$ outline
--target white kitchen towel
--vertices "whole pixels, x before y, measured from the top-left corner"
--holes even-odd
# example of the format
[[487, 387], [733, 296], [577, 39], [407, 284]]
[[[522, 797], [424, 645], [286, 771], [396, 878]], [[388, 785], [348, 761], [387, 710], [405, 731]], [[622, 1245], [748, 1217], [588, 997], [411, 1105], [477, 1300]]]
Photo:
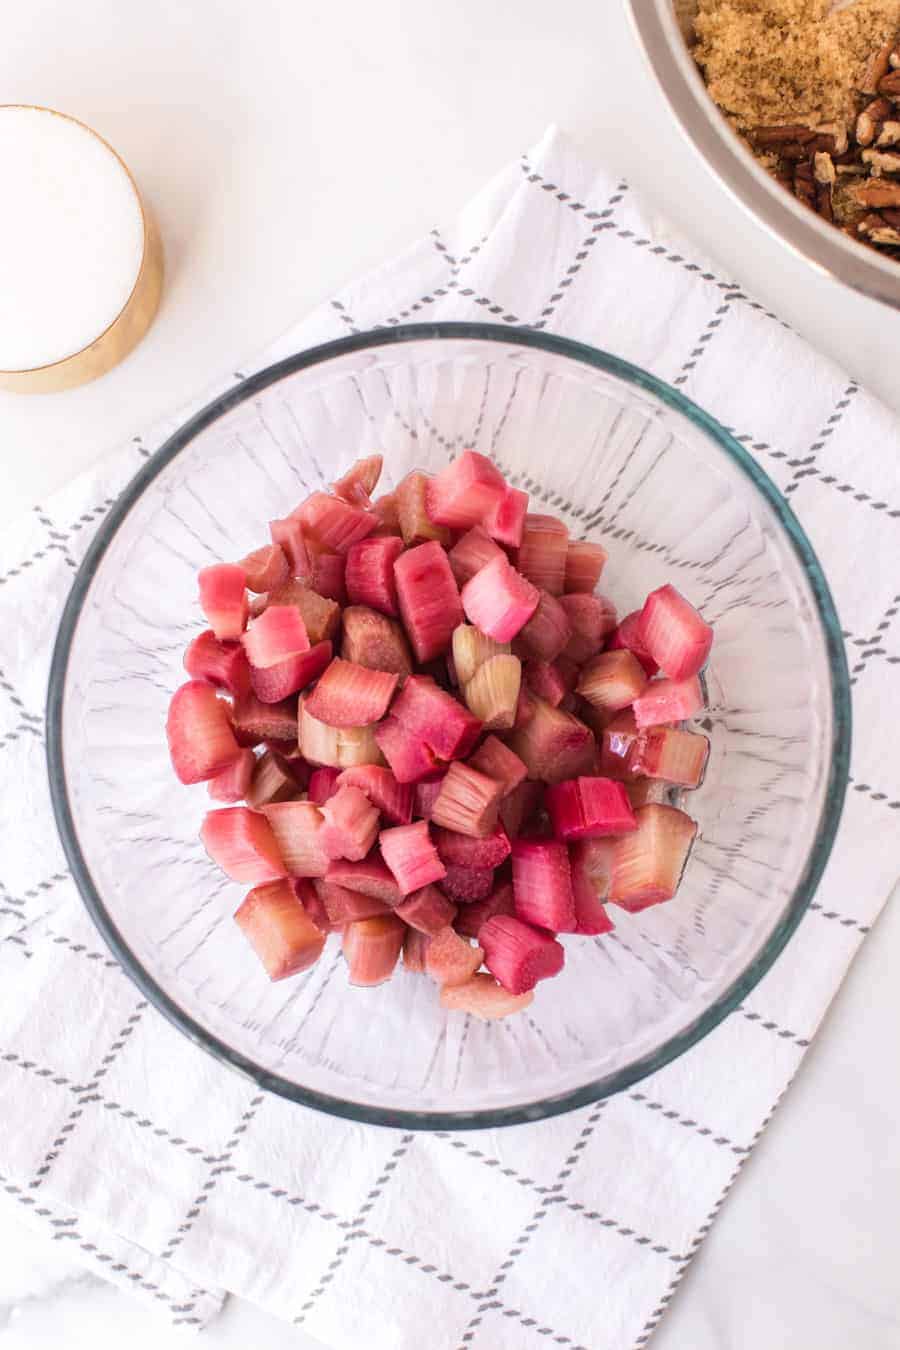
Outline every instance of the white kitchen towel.
[[40, 508], [0, 541], [0, 799], [5, 836], [0, 857], [0, 1167], [3, 1183], [34, 1219], [122, 1284], [166, 1305], [177, 1321], [201, 1325], [216, 1311], [224, 1291], [237, 1291], [337, 1348], [385, 1350], [527, 1350], [552, 1343], [585, 1350], [644, 1346], [749, 1152], [786, 1088], [850, 962], [896, 880], [900, 792], [900, 733], [890, 712], [899, 702], [900, 425], [886, 410], [684, 243], [653, 227], [627, 187], [585, 167], [565, 140], [551, 131], [532, 152], [503, 172], [452, 222], [373, 275], [352, 284], [282, 338], [255, 366], [337, 335], [416, 319], [473, 317], [552, 330], [612, 350], [671, 382], [731, 428], [788, 496], [826, 567], [845, 628], [855, 707], [852, 779], [839, 839], [816, 900], [773, 970], [719, 1029], [675, 1063], [613, 1099], [546, 1122], [480, 1133], [414, 1135], [335, 1120], [261, 1093], [178, 1035], [142, 998], [110, 957], [83, 910], [56, 838], [45, 779], [42, 712], [50, 651], [61, 605], [91, 533], [129, 477], [193, 408], [148, 431]]

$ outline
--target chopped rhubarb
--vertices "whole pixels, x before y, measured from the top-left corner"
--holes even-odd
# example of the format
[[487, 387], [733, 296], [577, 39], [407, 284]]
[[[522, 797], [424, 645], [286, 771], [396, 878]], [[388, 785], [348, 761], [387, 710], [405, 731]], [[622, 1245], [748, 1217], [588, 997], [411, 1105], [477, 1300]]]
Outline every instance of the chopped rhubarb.
[[485, 953], [480, 946], [472, 946], [468, 940], [459, 936], [452, 927], [448, 926], [432, 936], [425, 954], [425, 968], [429, 976], [442, 986], [463, 984], [480, 968]]
[[539, 661], [528, 661], [524, 669], [524, 677], [528, 686], [537, 697], [554, 707], [558, 707], [569, 691], [562, 670], [555, 662]]
[[409, 547], [433, 540], [446, 547], [450, 546], [451, 536], [449, 529], [431, 522], [426, 509], [426, 489], [429, 479], [427, 475], [418, 471], [411, 471], [400, 483], [395, 494], [399, 527], [405, 544]]
[[329, 860], [320, 840], [322, 817], [320, 809], [311, 801], [285, 801], [266, 805], [262, 810], [278, 843], [288, 874], [297, 877], [311, 877], [324, 876]]
[[552, 783], [593, 771], [595, 755], [595, 740], [590, 730], [583, 722], [561, 709], [553, 708], [539, 700], [534, 700], [534, 714], [525, 726], [518, 727], [509, 735], [508, 744], [526, 765], [530, 777]]
[[445, 869], [430, 838], [428, 823], [424, 820], [405, 826], [394, 827], [381, 831], [379, 842], [382, 856], [404, 896], [444, 877]]
[[453, 761], [441, 785], [441, 790], [433, 805], [431, 818], [435, 824], [459, 833], [479, 837], [490, 835], [496, 826], [499, 804], [503, 794], [502, 785], [459, 761]]
[[584, 541], [570, 541], [567, 552], [565, 570], [565, 593], [592, 593], [598, 582], [608, 557], [607, 551], [597, 544]]
[[642, 696], [632, 704], [635, 720], [638, 728], [679, 722], [694, 717], [704, 706], [703, 692], [697, 675], [680, 680], [668, 679], [658, 679], [651, 682]]
[[325, 937], [336, 928], [329, 917], [323, 901], [316, 892], [313, 881], [307, 878], [290, 878], [295, 895], [301, 902], [308, 916], [319, 930]]
[[448, 760], [465, 757], [473, 748], [481, 729], [481, 722], [451, 695], [426, 676], [415, 675], [406, 680], [391, 709], [391, 716], [402, 724], [404, 730], [422, 739], [441, 759]]
[[491, 894], [494, 886], [494, 872], [493, 868], [471, 867], [456, 864], [446, 864], [446, 874], [440, 884], [444, 892], [456, 902], [467, 903], [481, 901]]
[[666, 726], [654, 726], [640, 732], [632, 764], [634, 772], [653, 779], [660, 779], [689, 788], [696, 788], [701, 781], [709, 749], [708, 739], [699, 734]]
[[376, 841], [379, 825], [379, 812], [360, 789], [344, 784], [326, 802], [322, 808], [322, 825], [318, 838], [319, 844], [330, 859], [346, 859], [352, 861], [363, 861]]
[[250, 670], [243, 648], [238, 641], [220, 642], [211, 630], [206, 630], [192, 641], [185, 652], [184, 666], [192, 680], [200, 680], [226, 690], [237, 697], [250, 691]]
[[465, 686], [463, 692], [467, 706], [486, 731], [508, 730], [515, 724], [522, 677], [522, 667], [519, 658], [512, 655], [498, 655], [483, 663]]
[[356, 461], [344, 475], [331, 486], [334, 495], [352, 504], [366, 508], [371, 505], [371, 495], [377, 485], [383, 466], [383, 455], [375, 454]]
[[242, 559], [239, 565], [243, 570], [247, 589], [258, 594], [265, 593], [283, 584], [290, 578], [291, 570], [286, 554], [279, 544], [273, 544], [255, 550]]
[[274, 666], [290, 657], [310, 651], [310, 643], [305, 624], [298, 608], [292, 605], [269, 605], [258, 618], [252, 620], [241, 639], [250, 664], [261, 669]]
[[413, 973], [425, 973], [426, 953], [431, 940], [429, 936], [411, 927], [405, 933], [403, 944], [403, 967]]
[[330, 641], [324, 641], [306, 651], [291, 656], [265, 668], [250, 667], [250, 679], [253, 692], [260, 702], [271, 704], [278, 703], [305, 688], [322, 674], [332, 659], [332, 645]]
[[593, 706], [609, 713], [620, 711], [634, 703], [646, 689], [648, 683], [646, 673], [636, 656], [628, 650], [614, 650], [600, 653], [592, 658], [582, 667], [577, 687], [577, 693]]
[[222, 641], [241, 638], [248, 616], [248, 605], [243, 568], [237, 564], [220, 563], [201, 569], [198, 578], [201, 608], [216, 638]]
[[340, 554], [321, 552], [314, 557], [312, 565], [312, 586], [316, 593], [343, 606], [347, 603], [346, 574], [346, 557]]
[[496, 888], [486, 899], [460, 905], [454, 925], [459, 935], [477, 939], [481, 928], [489, 919], [500, 914], [515, 915], [513, 885], [507, 881]]
[[668, 805], [652, 804], [640, 808], [635, 814], [638, 824], [638, 830], [617, 839], [614, 851], [609, 899], [632, 913], [670, 899], [675, 895], [697, 828], [695, 822], [682, 811]]
[[236, 698], [232, 710], [232, 721], [236, 738], [243, 745], [255, 745], [261, 740], [298, 743], [298, 721], [296, 700], [291, 698], [276, 704], [265, 704], [251, 693]]
[[633, 709], [626, 709], [616, 715], [601, 732], [598, 765], [601, 776], [625, 781], [636, 776], [633, 763], [638, 733]]
[[316, 892], [323, 905], [329, 921], [333, 928], [339, 928], [344, 924], [391, 913], [390, 907], [380, 900], [364, 893], [352, 890], [326, 879], [316, 879], [313, 884]]
[[484, 566], [498, 558], [506, 559], [505, 553], [491, 538], [481, 526], [476, 525], [462, 536], [448, 552], [448, 559], [458, 585], [462, 587]]
[[594, 885], [592, 877], [585, 863], [574, 856], [570, 849], [570, 862], [575, 910], [575, 919], [574, 932], [584, 935], [598, 936], [613, 930], [614, 925]]
[[394, 574], [394, 563], [404, 549], [402, 540], [393, 535], [364, 539], [353, 545], [347, 553], [345, 580], [347, 594], [351, 604], [366, 606], [390, 616], [397, 616], [399, 612]]
[[561, 521], [550, 515], [528, 513], [525, 518], [522, 536], [518, 554], [518, 570], [537, 587], [555, 596], [561, 596], [564, 590], [568, 541], [568, 529]]
[[412, 672], [412, 658], [408, 641], [401, 625], [378, 611], [363, 606], [350, 606], [343, 611], [343, 634], [341, 652], [343, 659], [375, 670], [396, 673], [402, 680]]
[[487, 457], [467, 449], [426, 484], [426, 508], [429, 519], [434, 523], [458, 529], [466, 529], [483, 522], [505, 497], [506, 485], [502, 475]]
[[497, 557], [483, 567], [462, 587], [461, 600], [466, 616], [481, 632], [499, 642], [510, 642], [527, 623], [537, 608], [540, 597], [538, 589], [512, 566], [501, 552]]
[[297, 746], [289, 746], [278, 741], [266, 742], [266, 749], [274, 754], [283, 770], [291, 776], [296, 785], [298, 792], [305, 791], [308, 787], [311, 771], [310, 767], [304, 759]]
[[413, 816], [418, 818], [431, 819], [434, 803], [439, 795], [443, 779], [446, 775], [446, 769], [437, 776], [416, 782], [413, 788], [414, 796]]
[[596, 839], [585, 839], [572, 844], [569, 849], [570, 861], [574, 879], [576, 871], [587, 877], [595, 894], [603, 900], [608, 896], [616, 841], [614, 837]]
[[515, 907], [516, 915], [521, 919], [551, 931], [571, 931], [574, 925], [574, 902], [568, 853], [565, 844], [550, 840], [518, 839], [512, 842], [512, 866]]
[[553, 661], [559, 656], [572, 636], [573, 630], [565, 610], [559, 600], [545, 591], [541, 591], [539, 601], [534, 613], [515, 638], [514, 650], [521, 658], [543, 661]]
[[495, 1021], [524, 1010], [533, 1002], [534, 993], [530, 991], [517, 995], [510, 994], [488, 973], [482, 972], [475, 974], [463, 984], [442, 986], [440, 1000], [442, 1007], [450, 1011], [458, 1011], [473, 1015], [484, 1021]]
[[455, 629], [452, 636], [452, 649], [451, 653], [456, 684], [463, 687], [470, 681], [485, 662], [498, 655], [510, 654], [510, 646], [506, 643], [500, 643], [482, 633], [474, 625], [460, 624]]
[[606, 640], [606, 651], [626, 649], [631, 651], [641, 664], [649, 679], [658, 673], [659, 667], [647, 650], [642, 635], [642, 611], [635, 611], [624, 617]]
[[325, 936], [310, 918], [289, 881], [281, 880], [257, 886], [249, 892], [233, 917], [273, 981], [279, 980], [307, 969], [319, 959], [325, 945]]
[[312, 575], [312, 562], [304, 529], [300, 520], [289, 517], [271, 521], [269, 527], [272, 544], [280, 548], [287, 562], [287, 576], [267, 589], [273, 589], [293, 578], [302, 582], [310, 582]]
[[341, 860], [331, 861], [324, 880], [377, 899], [392, 907], [398, 905], [403, 897], [392, 874], [376, 849], [365, 859], [359, 862]]
[[629, 781], [624, 784], [632, 810], [636, 811], [639, 807], [653, 803], [668, 803], [670, 788], [668, 783], [660, 779], [643, 777]]
[[299, 610], [307, 631], [309, 641], [313, 646], [335, 637], [341, 618], [340, 608], [337, 603], [298, 581], [294, 580], [288, 582], [269, 594], [268, 603], [274, 605], [295, 605]]
[[343, 771], [332, 766], [322, 766], [314, 769], [310, 775], [308, 787], [308, 799], [321, 808], [337, 791], [338, 781]]
[[471, 767], [502, 784], [505, 797], [527, 777], [527, 768], [520, 758], [502, 741], [496, 735], [489, 735], [476, 752], [469, 757], [468, 762]]
[[602, 596], [575, 593], [563, 596], [560, 601], [572, 628], [572, 635], [563, 650], [567, 657], [579, 665], [603, 650], [606, 639], [616, 626], [617, 620], [616, 610], [610, 601]]
[[374, 534], [378, 536], [390, 535], [401, 536], [400, 520], [397, 493], [391, 492], [381, 496], [373, 501], [371, 509], [376, 516], [379, 522]]
[[637, 828], [623, 783], [606, 778], [583, 776], [548, 787], [545, 794], [545, 803], [553, 825], [554, 833], [558, 839], [568, 842], [580, 839], [620, 834]]
[[370, 987], [383, 983], [391, 977], [398, 961], [403, 944], [406, 925], [392, 914], [350, 922], [343, 931], [343, 952], [347, 963], [350, 983], [359, 986]]
[[189, 681], [177, 690], [169, 705], [166, 728], [170, 757], [177, 776], [182, 783], [191, 784], [215, 778], [240, 756], [241, 750], [232, 728], [229, 704], [218, 697], [213, 686], [200, 681]]
[[244, 806], [233, 806], [207, 813], [200, 831], [200, 838], [211, 859], [235, 881], [253, 884], [284, 877], [288, 869], [275, 836], [265, 816]]
[[320, 678], [315, 688], [305, 701], [305, 709], [313, 717], [331, 727], [350, 727], [369, 726], [379, 721], [386, 713], [397, 684], [397, 675], [371, 669], [336, 657]]
[[509, 993], [517, 995], [531, 991], [539, 981], [557, 975], [562, 969], [565, 958], [564, 950], [552, 935], [514, 916], [500, 914], [487, 920], [480, 929], [479, 941], [483, 947], [485, 964], [490, 972]]
[[544, 787], [538, 782], [524, 780], [507, 793], [501, 801], [499, 811], [500, 822], [510, 839], [520, 836], [523, 828], [527, 827], [541, 806], [544, 794]]
[[402, 785], [417, 783], [434, 775], [438, 768], [438, 762], [432, 750], [418, 733], [413, 732], [395, 716], [388, 716], [374, 731], [377, 746], [387, 760], [398, 783]]
[[296, 795], [298, 788], [293, 775], [281, 758], [268, 749], [255, 762], [251, 781], [244, 794], [247, 805], [256, 809], [271, 802], [286, 800]]
[[518, 549], [521, 543], [530, 496], [526, 492], [508, 486], [504, 494], [484, 518], [484, 526], [489, 535], [498, 542], [508, 547]]
[[435, 828], [433, 834], [434, 842], [443, 863], [490, 870], [501, 865], [510, 855], [510, 842], [502, 826], [496, 825], [490, 833], [481, 837], [475, 837], [444, 828]]
[[408, 550], [395, 561], [394, 569], [400, 610], [405, 628], [417, 659], [423, 663], [443, 654], [449, 646], [454, 628], [463, 620], [463, 610], [458, 589], [445, 552], [438, 542], [432, 541]]
[[328, 494], [319, 492], [313, 494], [292, 513], [292, 517], [300, 520], [305, 528], [311, 532], [325, 551], [345, 554], [351, 546], [372, 532], [378, 521], [370, 512]]
[[666, 585], [648, 595], [641, 613], [641, 636], [648, 653], [667, 676], [674, 681], [683, 681], [697, 675], [708, 658], [713, 638], [713, 630], [701, 617], [694, 607], [671, 585]]
[[377, 764], [383, 761], [373, 726], [337, 727], [330, 726], [316, 718], [308, 711], [304, 695], [299, 703], [299, 744], [304, 757], [309, 763], [344, 768], [365, 764]]
[[433, 936], [454, 922], [457, 912], [457, 906], [434, 885], [429, 885], [407, 897], [396, 909], [396, 914], [408, 924], [426, 934]]
[[382, 766], [366, 765], [344, 770], [340, 776], [340, 786], [350, 786], [360, 789], [377, 809], [391, 824], [408, 824], [412, 821], [413, 789], [409, 784], [400, 784], [391, 770]]
[[212, 779], [208, 781], [207, 789], [211, 799], [226, 804], [234, 804], [244, 800], [249, 789], [256, 761], [251, 749], [241, 749], [236, 759]]

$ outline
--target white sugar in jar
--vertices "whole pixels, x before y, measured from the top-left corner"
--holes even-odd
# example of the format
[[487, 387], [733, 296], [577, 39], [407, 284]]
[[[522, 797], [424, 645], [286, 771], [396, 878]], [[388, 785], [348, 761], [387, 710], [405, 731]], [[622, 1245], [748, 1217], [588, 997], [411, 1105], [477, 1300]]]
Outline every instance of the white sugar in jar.
[[125, 356], [146, 332], [158, 306], [162, 280], [162, 256], [158, 236], [127, 167], [103, 139], [75, 119], [47, 109], [14, 104], [0, 106], [0, 182], [3, 186], [0, 214], [0, 388], [20, 392], [49, 392], [72, 387], [103, 374]]

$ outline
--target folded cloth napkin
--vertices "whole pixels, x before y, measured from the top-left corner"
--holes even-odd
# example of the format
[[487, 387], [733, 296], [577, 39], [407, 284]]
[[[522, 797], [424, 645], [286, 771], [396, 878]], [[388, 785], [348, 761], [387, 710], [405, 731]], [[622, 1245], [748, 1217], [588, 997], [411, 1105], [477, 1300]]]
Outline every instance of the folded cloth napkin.
[[183, 1039], [147, 1005], [113, 961], [84, 913], [57, 841], [45, 782], [42, 711], [49, 656], [61, 605], [92, 531], [136, 468], [194, 408], [141, 435], [4, 535], [0, 548], [0, 793], [5, 834], [0, 864], [0, 1168], [3, 1184], [31, 1217], [122, 1285], [166, 1305], [177, 1321], [200, 1325], [213, 1316], [226, 1290], [248, 1297], [335, 1347], [525, 1350], [553, 1343], [596, 1350], [644, 1346], [754, 1143], [781, 1098], [854, 954], [897, 879], [896, 829], [900, 821], [900, 732], [882, 714], [898, 700], [900, 483], [897, 419], [686, 244], [651, 226], [626, 186], [586, 167], [553, 131], [490, 184], [457, 217], [394, 263], [351, 285], [283, 337], [255, 366], [337, 335], [416, 319], [473, 317], [558, 331], [625, 356], [678, 387], [729, 426], [786, 493], [824, 562], [842, 617], [854, 684], [853, 776], [839, 838], [817, 898], [773, 970], [721, 1027], [675, 1063], [613, 1099], [550, 1121], [480, 1133], [413, 1135], [333, 1119], [263, 1094]]

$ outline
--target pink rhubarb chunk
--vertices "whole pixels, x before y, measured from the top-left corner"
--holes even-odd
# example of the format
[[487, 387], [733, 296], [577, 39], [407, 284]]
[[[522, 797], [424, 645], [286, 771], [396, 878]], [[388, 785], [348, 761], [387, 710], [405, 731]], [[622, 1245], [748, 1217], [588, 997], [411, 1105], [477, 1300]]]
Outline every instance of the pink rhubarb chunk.
[[453, 864], [470, 867], [497, 868], [510, 856], [510, 842], [501, 826], [497, 824], [487, 836], [475, 837], [442, 828], [436, 828], [433, 833], [434, 841], [442, 861], [448, 865]]
[[250, 669], [242, 645], [236, 641], [220, 642], [211, 630], [206, 630], [193, 640], [185, 651], [184, 666], [191, 679], [205, 681], [217, 687], [223, 688], [235, 696], [248, 693], [250, 689]]
[[632, 704], [636, 725], [640, 729], [665, 723], [675, 723], [694, 717], [704, 706], [702, 689], [698, 677], [692, 676], [682, 680], [660, 679], [651, 682], [642, 696]]
[[520, 758], [502, 741], [496, 735], [489, 735], [476, 752], [470, 756], [468, 762], [471, 767], [502, 784], [505, 797], [517, 787], [527, 776], [527, 768]]
[[448, 553], [448, 559], [459, 587], [463, 587], [479, 570], [497, 558], [507, 558], [503, 551], [481, 526], [474, 526], [458, 540]]
[[455, 924], [456, 930], [463, 936], [477, 938], [481, 927], [491, 918], [498, 914], [515, 915], [513, 885], [507, 882], [499, 886], [485, 899], [471, 903], [460, 905]]
[[601, 651], [608, 636], [616, 626], [617, 618], [615, 607], [606, 597], [574, 593], [562, 597], [560, 601], [571, 626], [572, 634], [563, 650], [566, 657], [580, 665]]
[[516, 914], [520, 919], [551, 931], [572, 931], [575, 921], [574, 901], [568, 853], [565, 844], [549, 840], [527, 840], [520, 838], [512, 843], [513, 882]]
[[520, 632], [536, 610], [540, 597], [538, 589], [511, 566], [505, 556], [501, 555], [480, 569], [463, 587], [461, 598], [466, 616], [481, 632], [499, 642], [508, 642]]
[[638, 827], [635, 832], [620, 837], [616, 842], [613, 857], [609, 897], [611, 901], [634, 913], [655, 904], [671, 899], [676, 893], [697, 828], [695, 822], [685, 813], [669, 805], [649, 804], [635, 811]]
[[336, 793], [341, 770], [332, 766], [321, 766], [314, 769], [310, 775], [308, 786], [308, 797], [310, 801], [321, 807]]
[[459, 761], [453, 761], [443, 780], [440, 791], [432, 807], [431, 818], [435, 824], [460, 834], [483, 837], [492, 833], [497, 821], [499, 804], [503, 794], [502, 785]]
[[490, 868], [473, 867], [456, 864], [446, 864], [446, 875], [440, 884], [443, 891], [456, 902], [469, 903], [483, 900], [489, 896], [494, 886], [494, 869]]
[[292, 656], [307, 652], [311, 646], [305, 624], [298, 608], [292, 605], [269, 605], [258, 618], [253, 619], [242, 637], [244, 648], [251, 666], [262, 668], [273, 666]]
[[429, 976], [442, 986], [463, 984], [478, 970], [484, 958], [484, 952], [480, 946], [473, 947], [469, 941], [459, 936], [453, 928], [449, 926], [432, 936], [425, 954], [425, 968]]
[[440, 772], [434, 753], [419, 734], [411, 731], [405, 723], [393, 716], [389, 716], [376, 728], [375, 739], [379, 749], [386, 759], [398, 783], [402, 785], [417, 783]]
[[275, 704], [304, 689], [326, 669], [332, 657], [332, 645], [330, 641], [324, 641], [306, 651], [288, 657], [264, 668], [250, 667], [250, 680], [253, 693], [262, 703]]
[[249, 892], [233, 917], [263, 965], [271, 980], [276, 981], [308, 969], [318, 960], [324, 948], [325, 936], [309, 916], [289, 881], [281, 880], [258, 886]]
[[475, 974], [463, 984], [442, 986], [440, 998], [441, 1006], [447, 1010], [465, 1012], [486, 1021], [498, 1020], [524, 1010], [532, 1003], [534, 995], [531, 991], [517, 995], [510, 994], [489, 973], [481, 972]]
[[398, 557], [394, 566], [400, 612], [416, 657], [422, 663], [442, 655], [449, 647], [453, 631], [463, 620], [463, 610], [456, 581], [444, 550], [436, 540], [409, 549]]
[[407, 897], [396, 909], [396, 914], [412, 927], [432, 936], [453, 923], [457, 912], [457, 906], [434, 885], [429, 885]]
[[200, 838], [211, 859], [235, 881], [253, 884], [284, 877], [288, 869], [275, 836], [264, 815], [241, 805], [208, 812], [200, 829]]
[[539, 981], [557, 975], [563, 967], [565, 956], [563, 947], [548, 933], [514, 916], [496, 915], [481, 926], [478, 939], [484, 950], [484, 960], [488, 969], [509, 993], [517, 995], [531, 991]]
[[176, 691], [169, 706], [166, 728], [170, 757], [176, 774], [182, 783], [190, 784], [213, 779], [239, 757], [241, 749], [234, 735], [227, 702], [218, 698], [214, 687], [200, 681], [189, 681]]
[[396, 583], [394, 575], [394, 564], [404, 549], [403, 541], [394, 535], [363, 539], [350, 547], [346, 559], [345, 583], [349, 604], [366, 606], [389, 616], [397, 616], [399, 612]]
[[383, 858], [404, 896], [444, 877], [446, 870], [437, 853], [429, 834], [428, 822], [423, 820], [406, 826], [393, 827], [380, 832], [379, 843]]
[[345, 769], [340, 775], [339, 784], [356, 787], [361, 790], [382, 815], [392, 824], [408, 824], [412, 821], [413, 790], [411, 785], [399, 783], [390, 769], [376, 765], [363, 765]]
[[428, 677], [415, 675], [407, 679], [391, 708], [392, 716], [400, 721], [405, 729], [425, 742], [441, 759], [448, 760], [465, 757], [473, 748], [481, 730], [481, 722], [465, 707]]
[[599, 580], [608, 557], [606, 550], [598, 544], [585, 541], [570, 541], [567, 550], [565, 570], [565, 592], [570, 593], [592, 593]]
[[322, 845], [320, 837], [323, 822], [320, 809], [311, 801], [283, 801], [263, 806], [263, 813], [277, 842], [287, 873], [295, 877], [315, 877], [324, 876], [328, 868], [329, 858]]
[[286, 554], [280, 546], [274, 543], [255, 550], [249, 554], [238, 564], [244, 572], [246, 588], [259, 595], [268, 592], [289, 581], [291, 571]]
[[243, 569], [237, 564], [220, 563], [201, 569], [198, 575], [201, 608], [215, 636], [221, 641], [240, 638], [246, 624], [248, 613], [248, 603]]
[[397, 685], [397, 674], [373, 670], [336, 657], [328, 667], [305, 702], [305, 707], [311, 716], [331, 727], [355, 727], [372, 725], [385, 715]]
[[534, 712], [527, 724], [514, 730], [508, 737], [508, 744], [526, 765], [529, 777], [551, 783], [593, 771], [596, 748], [593, 733], [583, 722], [560, 708], [553, 708], [539, 700], [534, 700]]
[[327, 801], [322, 808], [322, 825], [317, 840], [329, 859], [342, 858], [352, 861], [363, 861], [376, 841], [379, 825], [379, 812], [360, 789], [344, 784]]
[[378, 483], [383, 465], [383, 455], [375, 454], [356, 461], [344, 475], [331, 486], [334, 495], [354, 505], [365, 507], [370, 505], [371, 495]]
[[350, 983], [359, 986], [370, 987], [383, 983], [392, 976], [402, 949], [406, 927], [402, 921], [393, 915], [384, 915], [349, 923], [344, 930], [343, 951], [347, 964]]
[[486, 457], [474, 451], [466, 450], [435, 477], [429, 480], [426, 486], [426, 509], [431, 522], [457, 529], [465, 529], [484, 521], [503, 499], [506, 493], [506, 484], [502, 475]]
[[689, 788], [696, 788], [701, 781], [708, 753], [709, 745], [707, 738], [699, 734], [666, 726], [646, 728], [640, 733], [632, 763], [634, 772], [653, 779], [659, 779]]
[[300, 520], [306, 530], [314, 535], [324, 551], [345, 554], [352, 545], [372, 532], [377, 524], [377, 518], [373, 514], [333, 496], [319, 492], [313, 494], [292, 513], [292, 517]]
[[648, 595], [641, 614], [641, 637], [649, 654], [667, 676], [676, 681], [685, 680], [698, 674], [708, 658], [713, 640], [713, 630], [701, 617], [694, 607], [671, 585], [666, 585]]
[[396, 881], [377, 850], [373, 850], [363, 862], [331, 861], [326, 873], [326, 881], [377, 899], [392, 907], [400, 903], [402, 896]]
[[507, 486], [506, 491], [484, 519], [484, 526], [489, 535], [498, 542], [508, 547], [517, 549], [521, 543], [529, 500], [527, 492]]
[[256, 760], [251, 749], [243, 749], [231, 764], [208, 782], [207, 789], [211, 799], [226, 804], [233, 804], [243, 801], [249, 789], [253, 774]]
[[623, 833], [636, 828], [636, 822], [623, 783], [606, 778], [583, 776], [548, 787], [545, 796], [545, 804], [550, 816], [556, 837], [566, 842]]
[[522, 536], [518, 554], [518, 567], [521, 573], [537, 587], [559, 597], [564, 592], [567, 553], [568, 549], [568, 531], [566, 526], [553, 515], [529, 513], [525, 518]]
[[576, 692], [595, 708], [607, 713], [615, 713], [630, 705], [644, 693], [648, 683], [646, 674], [637, 657], [627, 649], [602, 652], [590, 659], [581, 669]]
[[659, 667], [647, 650], [642, 635], [642, 611], [635, 611], [624, 617], [606, 640], [606, 651], [630, 650], [639, 661], [650, 679], [658, 672]]

